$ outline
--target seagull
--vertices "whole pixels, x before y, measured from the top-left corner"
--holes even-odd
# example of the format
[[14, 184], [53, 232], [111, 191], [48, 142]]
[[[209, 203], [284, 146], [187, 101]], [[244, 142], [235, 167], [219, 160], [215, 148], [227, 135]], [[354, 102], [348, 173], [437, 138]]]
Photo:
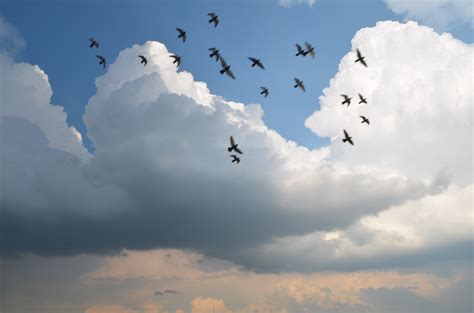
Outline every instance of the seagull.
[[141, 61], [140, 63], [145, 65], [143, 66], [146, 66], [148, 61], [147, 62], [147, 58], [142, 55], [138, 55], [138, 56], [141, 60]]
[[179, 28], [176, 28], [176, 29], [179, 33], [179, 34], [178, 38], [182, 38], [183, 44], [186, 40], [187, 36], [186, 31], [183, 30]]
[[230, 69], [231, 66], [227, 64], [223, 58], [221, 56], [220, 60], [222, 69], [220, 70], [220, 74], [224, 74], [225, 73], [230, 77], [233, 79], [235, 79], [235, 77], [231, 70]]
[[106, 66], [106, 60], [103, 56], [99, 55], [96, 55], [96, 57], [100, 59], [99, 65], [103, 65], [104, 70]]
[[91, 48], [96, 47], [94, 48], [99, 48], [99, 44], [94, 38], [90, 38], [89, 41], [90, 41], [90, 45], [89, 47]]
[[297, 49], [297, 53], [294, 55], [297, 56], [302, 55], [304, 57], [306, 55], [304, 50], [299, 44], [295, 44]]
[[341, 103], [342, 105], [347, 104], [348, 107], [351, 103], [351, 98], [350, 98], [346, 95], [345, 94], [341, 94], [341, 95], [344, 99], [345, 100]]
[[210, 18], [209, 23], [214, 23], [214, 27], [217, 27], [218, 23], [219, 25], [219, 20], [217, 15], [214, 13], [208, 13], [208, 15]]
[[251, 61], [252, 61], [252, 65], [250, 66], [255, 67], [257, 65], [259, 67], [264, 70], [265, 69], [261, 61], [259, 61], [261, 60], [256, 58], [250, 57], [247, 58]]
[[360, 100], [359, 103], [359, 104], [363, 103], [367, 104], [367, 100], [366, 102], [367, 99], [365, 98], [359, 93], [358, 95]]
[[294, 88], [298, 88], [299, 87], [304, 93], [305, 91], [305, 87], [303, 83], [304, 82], [298, 79], [299, 78], [294, 78], [295, 82]]
[[360, 123], [366, 123], [368, 126], [370, 123], [369, 119], [364, 116], [359, 116], [362, 118], [362, 122]]
[[343, 142], [348, 142], [352, 145], [354, 145], [353, 140], [352, 142], [352, 137], [350, 137], [346, 130], [343, 130], [345, 138], [342, 139]]
[[316, 55], [315, 51], [315, 47], [311, 46], [308, 42], [305, 42], [305, 46], [307, 50], [305, 51], [304, 56], [305, 56], [309, 53], [313, 59]]
[[219, 49], [215, 48], [209, 48], [208, 50], [212, 52], [209, 56], [212, 58], [215, 57], [217, 62], [218, 60], [219, 62], [220, 56]]
[[181, 62], [181, 56], [180, 56], [176, 54], [173, 54], [169, 56], [174, 59], [173, 64], [176, 64], [177, 69], [180, 66]]
[[267, 87], [263, 87], [263, 86], [259, 88], [263, 91], [260, 92], [261, 95], [265, 95], [263, 96], [266, 97], [269, 95], [269, 91]]
[[365, 61], [364, 60], [365, 56], [362, 56], [361, 51], [360, 53], [359, 49], [356, 49], [357, 53], [357, 58], [355, 62], [359, 62], [360, 60], [360, 64], [361, 63], [366, 67], [368, 67]]
[[227, 148], [228, 152], [234, 151], [240, 154], [244, 154], [243, 153], [238, 147], [238, 144], [236, 144], [232, 136], [230, 136], [230, 147]]
[[232, 163], [236, 162], [237, 164], [240, 163], [240, 158], [237, 156], [233, 154], [229, 156], [233, 158]]

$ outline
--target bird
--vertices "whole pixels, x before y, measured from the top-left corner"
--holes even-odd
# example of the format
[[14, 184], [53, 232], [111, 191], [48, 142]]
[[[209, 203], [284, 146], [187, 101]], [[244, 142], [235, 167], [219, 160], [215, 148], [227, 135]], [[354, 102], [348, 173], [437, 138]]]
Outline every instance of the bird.
[[222, 69], [220, 70], [220, 74], [224, 74], [225, 73], [230, 77], [233, 79], [235, 79], [235, 77], [231, 70], [230, 69], [231, 66], [227, 64], [223, 58], [221, 56], [220, 60]]
[[138, 55], [138, 56], [141, 60], [141, 61], [140, 63], [145, 65], [143, 66], [146, 66], [148, 61], [147, 58], [142, 55]]
[[104, 70], [106, 66], [106, 60], [103, 56], [99, 55], [96, 55], [96, 57], [100, 59], [99, 65], [103, 65]]
[[359, 103], [359, 104], [363, 103], [367, 104], [367, 99], [365, 98], [359, 93], [358, 95], [360, 100]]
[[369, 119], [364, 116], [359, 116], [362, 118], [362, 122], [360, 123], [366, 123], [368, 126], [370, 123]]
[[181, 62], [181, 56], [180, 56], [176, 54], [173, 54], [169, 56], [174, 59], [173, 64], [176, 64], [177, 69], [180, 66]]
[[305, 87], [303, 83], [303, 81], [302, 81], [295, 77], [295, 79], [294, 77], [295, 83], [294, 88], [298, 88], [299, 87], [304, 93], [305, 91]]
[[240, 158], [237, 156], [233, 154], [229, 156], [233, 158], [232, 163], [236, 162], [237, 164], [240, 163]]
[[256, 58], [250, 57], [247, 58], [251, 61], [252, 61], [252, 65], [250, 66], [254, 67], [257, 66], [264, 70], [265, 69], [261, 61], [259, 61], [261, 60]]
[[356, 58], [355, 62], [359, 62], [359, 60], [361, 64], [362, 64], [366, 67], [368, 67], [365, 61], [364, 60], [365, 56], [362, 56], [361, 52], [358, 50], [360, 49], [356, 49], [357, 55], [357, 60]]
[[304, 57], [306, 55], [304, 50], [299, 44], [295, 44], [297, 49], [297, 53], [294, 55], [297, 56], [302, 55]]
[[343, 130], [345, 138], [342, 139], [343, 142], [348, 142], [352, 145], [354, 145], [353, 140], [352, 142], [352, 137], [350, 137], [346, 130]]
[[244, 154], [243, 153], [238, 147], [238, 144], [236, 144], [232, 136], [230, 136], [230, 147], [227, 148], [228, 152], [234, 151], [240, 154]]
[[308, 42], [305, 42], [305, 46], [307, 50], [305, 51], [304, 55], [310, 54], [312, 58], [315, 58], [316, 54], [315, 51], [315, 47], [311, 46]]
[[99, 44], [94, 38], [90, 38], [89, 41], [90, 41], [90, 45], [89, 47], [91, 48], [96, 47], [94, 48], [99, 48]]
[[217, 27], [218, 23], [219, 25], [219, 20], [218, 16], [214, 13], [210, 12], [212, 13], [208, 13], [208, 15], [210, 18], [209, 23], [214, 23], [214, 27]]
[[269, 95], [269, 91], [267, 87], [262, 86], [262, 87], [259, 88], [263, 91], [260, 92], [261, 95], [265, 95], [263, 96], [266, 97]]
[[344, 99], [345, 100], [341, 103], [342, 105], [347, 104], [348, 107], [351, 103], [351, 98], [344, 94], [341, 94], [341, 95]]
[[216, 62], [219, 61], [220, 57], [220, 54], [219, 49], [215, 48], [209, 48], [208, 50], [212, 52], [209, 56], [210, 56], [210, 58], [216, 57], [214, 58], [216, 58]]
[[182, 38], [183, 44], [186, 40], [187, 36], [187, 32], [182, 29], [178, 28], [175, 29], [179, 32], [179, 34], [178, 38]]

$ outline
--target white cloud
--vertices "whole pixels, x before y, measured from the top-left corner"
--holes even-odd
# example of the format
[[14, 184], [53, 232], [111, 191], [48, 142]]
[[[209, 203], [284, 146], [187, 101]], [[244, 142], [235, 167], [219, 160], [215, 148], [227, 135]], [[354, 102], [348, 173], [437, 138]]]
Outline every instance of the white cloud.
[[[309, 150], [283, 138], [263, 123], [261, 106], [237, 104], [211, 94], [204, 83], [195, 82], [190, 72], [177, 72], [164, 45], [152, 41], [125, 49], [96, 82], [98, 93], [89, 100], [84, 120], [96, 149], [93, 157], [82, 166], [76, 161], [84, 149], [76, 132], [66, 126], [64, 112], [50, 105], [51, 90], [46, 75], [35, 66], [13, 62], [5, 58], [2, 66], [12, 75], [5, 82], [13, 92], [8, 93], [8, 114], [2, 115], [5, 129], [16, 130], [16, 135], [5, 141], [5, 158], [10, 166], [2, 178], [9, 182], [2, 199], [7, 206], [0, 226], [15, 240], [0, 241], [2, 250], [51, 254], [94, 252], [117, 252], [123, 248], [146, 249], [160, 247], [187, 248], [260, 270], [312, 271], [330, 265], [361, 269], [374, 266], [385, 255], [379, 248], [388, 235], [379, 236], [375, 229], [358, 223], [363, 217], [394, 209], [398, 213], [382, 218], [372, 225], [397, 225], [397, 216], [405, 216], [404, 203], [442, 192], [453, 180], [461, 189], [473, 181], [468, 171], [472, 154], [463, 148], [473, 141], [469, 131], [472, 124], [472, 92], [464, 81], [472, 49], [447, 35], [439, 35], [414, 23], [404, 24], [387, 22], [359, 32], [352, 43], [367, 55], [368, 70], [353, 62], [354, 54], [350, 53], [341, 61], [340, 70], [321, 99], [321, 110], [308, 119], [307, 125], [324, 136], [339, 136], [344, 126], [354, 135], [355, 147], [343, 145], [339, 140], [320, 150]], [[361, 90], [370, 99], [367, 106], [342, 107], [339, 103], [341, 90], [354, 95]], [[245, 153], [239, 166], [231, 164], [226, 150], [229, 135], [234, 135]], [[378, 242], [375, 249], [368, 247], [362, 250], [372, 257], [360, 256], [355, 264], [340, 258], [354, 256], [355, 239]], [[464, 223], [463, 230], [442, 242], [448, 246], [465, 239]], [[357, 115], [363, 110], [372, 120], [370, 127], [361, 126]], [[419, 240], [416, 248], [422, 251], [433, 248], [430, 241]], [[136, 57], [141, 53], [150, 59], [146, 68], [139, 66]], [[456, 196], [447, 198], [453, 206], [464, 205], [456, 200], [461, 195], [449, 189]], [[413, 234], [426, 238], [437, 227]], [[404, 253], [413, 242], [406, 242], [395, 252]], [[85, 231], [94, 242], [76, 236]], [[43, 212], [59, 211], [51, 220]], [[454, 128], [440, 131], [442, 123]], [[408, 49], [392, 51], [397, 47], [406, 45]], [[447, 204], [435, 209], [443, 213]], [[33, 235], [25, 239], [25, 232]]]
[[316, 0], [278, 0], [280, 5], [287, 8], [297, 5], [300, 5], [305, 4], [310, 6], [311, 7], [315, 4]]
[[419, 0], [415, 1], [409, 0], [385, 0], [386, 3], [389, 9], [396, 13], [405, 15], [407, 19], [413, 19], [438, 29], [442, 31], [461, 24], [470, 24], [470, 28], [474, 27], [474, 3], [470, 0]]
[[3, 54], [14, 55], [22, 50], [26, 47], [26, 43], [18, 30], [7, 21], [0, 16], [0, 50]]

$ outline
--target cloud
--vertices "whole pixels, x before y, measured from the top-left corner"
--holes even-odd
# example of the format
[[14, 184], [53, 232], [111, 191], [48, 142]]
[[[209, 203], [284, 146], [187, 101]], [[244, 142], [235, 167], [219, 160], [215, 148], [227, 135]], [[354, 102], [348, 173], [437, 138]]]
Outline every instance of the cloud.
[[385, 0], [386, 3], [389, 9], [398, 14], [402, 14], [406, 16], [406, 19], [413, 19], [435, 28], [441, 31], [460, 25], [467, 24], [472, 28], [474, 27], [474, 5], [472, 1], [468, 0], [422, 0], [418, 1], [402, 0]]
[[279, 0], [279, 5], [280, 5], [286, 8], [293, 7], [291, 6], [306, 4], [311, 7], [315, 4], [316, 0]]
[[22, 51], [26, 46], [26, 42], [17, 29], [6, 20], [0, 16], [0, 52], [7, 55], [14, 55]]
[[[163, 44], [151, 42], [125, 49], [96, 82], [98, 92], [88, 101], [84, 120], [95, 151], [92, 157], [83, 154], [83, 146], [65, 122], [65, 114], [49, 103], [51, 91], [46, 75], [35, 66], [15, 63], [4, 58], [4, 67], [9, 73], [8, 113], [1, 117], [2, 129], [11, 136], [2, 137], [7, 168], [1, 178], [9, 182], [1, 198], [5, 206], [0, 226], [7, 235], [0, 239], [1, 254], [28, 253], [54, 255], [119, 253], [123, 249], [145, 250], [159, 247], [186, 249], [262, 271], [312, 271], [324, 268], [363, 269], [376, 266], [386, 255], [382, 248], [388, 234], [378, 231], [378, 225], [396, 225], [398, 214], [405, 215], [404, 204], [451, 191], [450, 203], [435, 209], [444, 212], [449, 205], [464, 205], [465, 201], [457, 202], [458, 192], [473, 182], [468, 171], [472, 154], [463, 149], [472, 137], [469, 132], [472, 93], [462, 78], [472, 48], [446, 35], [438, 35], [430, 29], [413, 24], [386, 22], [358, 32], [353, 44], [367, 54], [369, 70], [354, 64], [352, 51], [342, 59], [340, 69], [321, 101], [321, 110], [308, 119], [307, 126], [324, 136], [336, 137], [347, 126], [357, 144], [350, 148], [337, 140], [327, 147], [311, 151], [285, 139], [263, 123], [261, 106], [236, 103], [212, 94], [204, 83], [195, 81], [190, 73], [176, 71]], [[435, 229], [424, 229], [416, 249], [438, 258], [448, 248], [464, 244], [466, 223], [459, 223], [464, 228], [437, 245], [425, 240]], [[361, 126], [357, 116], [363, 106], [340, 107], [339, 90], [354, 94], [360, 90], [368, 97], [372, 122], [369, 129]], [[230, 163], [226, 149], [229, 135], [234, 135], [245, 153], [239, 166]], [[413, 243], [407, 239], [391, 258], [403, 261]], [[389, 54], [390, 42], [405, 42], [414, 49]], [[378, 242], [374, 248], [364, 247], [365, 255], [354, 255], [359, 242]], [[137, 66], [136, 57], [140, 53], [149, 59], [148, 67]], [[423, 62], [403, 64], [408, 58], [426, 53]], [[360, 224], [367, 216], [384, 216], [372, 224]], [[413, 75], [423, 80], [418, 90], [411, 90]], [[443, 122], [455, 127], [447, 134], [439, 129]], [[439, 75], [430, 72], [431, 62], [440, 57], [439, 65], [433, 65]], [[401, 135], [386, 126], [402, 124]], [[431, 83], [446, 92], [442, 95], [427, 87]], [[431, 91], [440, 97], [426, 105]], [[421, 136], [414, 136], [420, 125], [426, 125]], [[384, 213], [393, 209], [399, 213], [385, 217]], [[30, 92], [20, 92], [32, 85], [36, 87]], [[409, 85], [399, 84], [400, 79], [408, 79]], [[470, 258], [463, 254], [456, 254], [456, 258]], [[401, 151], [391, 151], [390, 147], [399, 147]]]

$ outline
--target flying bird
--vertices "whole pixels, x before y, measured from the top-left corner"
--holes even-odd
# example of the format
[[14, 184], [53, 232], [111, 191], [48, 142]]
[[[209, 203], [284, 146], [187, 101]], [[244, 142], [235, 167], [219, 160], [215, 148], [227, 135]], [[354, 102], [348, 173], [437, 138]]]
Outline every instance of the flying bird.
[[263, 96], [266, 97], [269, 95], [269, 91], [267, 87], [263, 87], [263, 86], [259, 88], [263, 91], [260, 92], [261, 95], [265, 95]]
[[343, 130], [345, 138], [342, 139], [343, 142], [348, 142], [352, 145], [354, 145], [353, 140], [352, 142], [352, 137], [350, 137], [346, 130]]
[[344, 94], [341, 94], [341, 97], [345, 98], [343, 99], [345, 100], [341, 103], [342, 105], [347, 104], [348, 107], [351, 103], [351, 98]]
[[307, 42], [305, 42], [306, 51], [304, 52], [304, 56], [307, 56], [305, 55], [310, 54], [312, 58], [315, 58], [316, 54], [315, 49], [316, 48], [312, 46]]
[[211, 51], [210, 58], [216, 57], [214, 58], [216, 58], [216, 62], [219, 61], [220, 57], [221, 57], [220, 54], [219, 49], [215, 48], [210, 48], [207, 50]]
[[297, 56], [302, 55], [304, 57], [306, 54], [304, 50], [299, 44], [295, 44], [297, 49], [297, 53], [294, 55]]
[[218, 16], [214, 13], [210, 12], [212, 13], [208, 13], [208, 15], [210, 18], [209, 23], [214, 23], [214, 27], [217, 27], [218, 23], [219, 25], [219, 20]]
[[294, 78], [295, 82], [294, 88], [300, 88], [304, 93], [305, 91], [305, 87], [303, 83], [304, 82], [298, 79], [299, 78]]
[[256, 58], [250, 57], [247, 58], [251, 61], [252, 61], [252, 65], [250, 66], [254, 67], [257, 66], [264, 70], [265, 69], [261, 61], [259, 61], [261, 60]]
[[177, 30], [179, 34], [178, 38], [182, 38], [183, 44], [186, 40], [187, 36], [187, 32], [182, 29], [178, 28], [175, 29]]
[[244, 154], [243, 153], [238, 147], [238, 144], [236, 144], [232, 136], [230, 136], [230, 147], [227, 148], [228, 152], [234, 151], [240, 154]]
[[146, 66], [148, 61], [147, 58], [142, 55], [138, 55], [138, 56], [141, 60], [141, 61], [140, 63], [145, 65], [143, 66]]
[[366, 67], [368, 67], [365, 61], [364, 62], [365, 56], [362, 56], [361, 51], [360, 53], [359, 49], [356, 49], [357, 54], [357, 58], [355, 62], [359, 62], [365, 66]]
[[362, 118], [362, 122], [360, 123], [366, 123], [368, 126], [370, 123], [369, 119], [364, 116], [359, 116]]
[[237, 164], [240, 163], [240, 158], [237, 156], [233, 154], [229, 156], [233, 158], [234, 159], [230, 162], [234, 163], [235, 161]]
[[94, 48], [99, 48], [99, 44], [94, 38], [90, 38], [89, 41], [90, 41], [90, 45], [89, 47], [91, 48], [96, 47]]
[[360, 100], [359, 103], [359, 104], [363, 103], [367, 104], [367, 99], [365, 98], [359, 93], [358, 95]]
[[106, 60], [103, 56], [99, 55], [96, 55], [97, 59], [98, 57], [100, 61], [99, 64], [99, 65], [103, 65], [104, 70], [106, 66]]
[[223, 58], [221, 56], [220, 60], [222, 69], [221, 68], [220, 73], [221, 75], [225, 73], [230, 77], [233, 79], [235, 79], [235, 77], [231, 70], [230, 69], [231, 66], [227, 64]]
[[180, 56], [176, 54], [173, 54], [169, 56], [174, 59], [173, 64], [176, 64], [177, 69], [180, 66], [181, 62], [181, 56]]

